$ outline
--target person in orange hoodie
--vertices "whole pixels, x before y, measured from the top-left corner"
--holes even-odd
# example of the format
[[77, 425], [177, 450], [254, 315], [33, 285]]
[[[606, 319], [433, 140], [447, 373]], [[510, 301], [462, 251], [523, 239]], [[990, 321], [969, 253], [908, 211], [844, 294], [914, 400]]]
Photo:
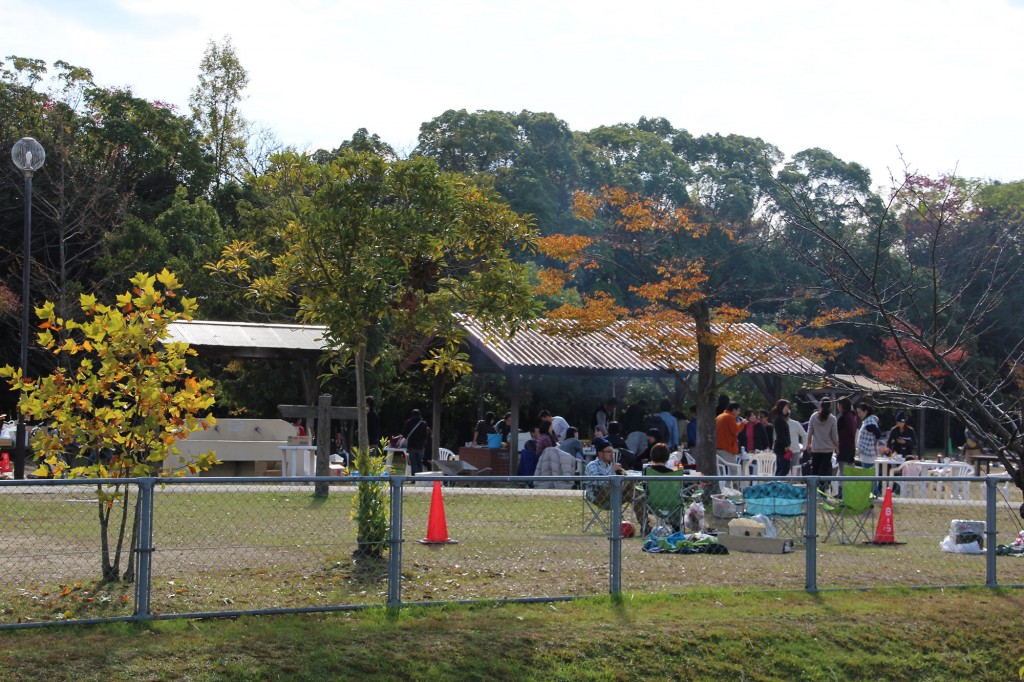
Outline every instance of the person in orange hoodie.
[[747, 420], [737, 417], [740, 406], [738, 402], [730, 402], [726, 408], [716, 419], [716, 445], [717, 455], [729, 463], [735, 463], [739, 450], [738, 436], [745, 428]]

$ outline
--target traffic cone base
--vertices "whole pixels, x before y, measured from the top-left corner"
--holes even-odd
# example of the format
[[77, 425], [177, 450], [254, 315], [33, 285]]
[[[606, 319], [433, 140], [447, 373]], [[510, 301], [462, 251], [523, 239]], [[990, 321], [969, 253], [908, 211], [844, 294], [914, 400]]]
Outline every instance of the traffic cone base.
[[442, 491], [440, 481], [434, 481], [428, 523], [427, 535], [425, 539], [417, 541], [421, 544], [432, 545], [454, 544], [458, 542], [448, 536]]
[[881, 511], [872, 544], [897, 544], [895, 538], [893, 516], [892, 488], [887, 486]]

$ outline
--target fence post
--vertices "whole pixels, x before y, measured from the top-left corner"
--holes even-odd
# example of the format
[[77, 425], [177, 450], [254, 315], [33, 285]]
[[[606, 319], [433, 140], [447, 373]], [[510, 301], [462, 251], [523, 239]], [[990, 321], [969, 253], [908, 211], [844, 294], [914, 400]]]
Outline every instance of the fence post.
[[610, 592], [614, 599], [619, 597], [621, 592], [621, 556], [622, 534], [622, 490], [623, 476], [613, 475], [611, 479], [610, 522], [609, 534], [610, 554]]
[[154, 549], [152, 544], [153, 522], [153, 493], [156, 479], [151, 477], [136, 479], [139, 486], [138, 523], [135, 576], [135, 609], [133, 615], [133, 620], [145, 620], [151, 618], [150, 609], [152, 560], [152, 553]]
[[387, 608], [401, 608], [401, 572], [403, 536], [402, 531], [403, 521], [402, 517], [403, 507], [403, 488], [404, 476], [391, 476], [389, 480], [390, 490], [390, 537], [388, 571], [388, 583]]
[[986, 556], [986, 587], [997, 587], [997, 569], [996, 554], [997, 530], [996, 525], [997, 521], [996, 508], [996, 480], [991, 477], [986, 477]]
[[805, 591], [813, 593], [817, 592], [816, 557], [817, 522], [817, 490], [818, 478], [813, 476], [806, 480], [805, 529]]

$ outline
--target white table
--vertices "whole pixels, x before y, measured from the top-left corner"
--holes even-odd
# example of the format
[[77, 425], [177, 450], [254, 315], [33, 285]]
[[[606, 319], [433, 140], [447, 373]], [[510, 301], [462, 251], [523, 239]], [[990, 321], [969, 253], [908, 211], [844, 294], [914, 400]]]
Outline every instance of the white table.
[[312, 445], [284, 445], [278, 447], [282, 452], [282, 476], [290, 477], [299, 476], [316, 476], [316, 453], [317, 447]]

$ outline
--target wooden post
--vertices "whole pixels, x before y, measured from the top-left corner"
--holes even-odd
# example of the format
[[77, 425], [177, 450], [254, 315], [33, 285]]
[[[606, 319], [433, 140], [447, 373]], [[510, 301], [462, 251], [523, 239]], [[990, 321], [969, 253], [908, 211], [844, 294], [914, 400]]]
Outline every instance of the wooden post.
[[512, 417], [512, 422], [508, 441], [509, 455], [509, 475], [517, 476], [518, 466], [519, 450], [518, 435], [521, 429], [519, 420], [520, 410], [520, 393], [521, 375], [517, 372], [512, 372], [508, 375], [510, 399], [510, 410]]
[[[316, 476], [325, 477], [329, 475], [330, 424], [331, 401], [332, 396], [327, 394], [320, 396], [318, 402], [316, 430]], [[328, 482], [324, 481], [315, 482], [314, 496], [318, 498], [324, 498], [328, 497], [329, 487]]]
[[[327, 476], [329, 472], [330, 424], [332, 419], [343, 420], [358, 420], [358, 408], [350, 407], [331, 407], [332, 395], [320, 395], [317, 406], [279, 405], [278, 408], [284, 419], [300, 419], [313, 420], [315, 425], [316, 443], [316, 476]], [[329, 487], [327, 482], [316, 482], [314, 493], [315, 497], [327, 497]]]

